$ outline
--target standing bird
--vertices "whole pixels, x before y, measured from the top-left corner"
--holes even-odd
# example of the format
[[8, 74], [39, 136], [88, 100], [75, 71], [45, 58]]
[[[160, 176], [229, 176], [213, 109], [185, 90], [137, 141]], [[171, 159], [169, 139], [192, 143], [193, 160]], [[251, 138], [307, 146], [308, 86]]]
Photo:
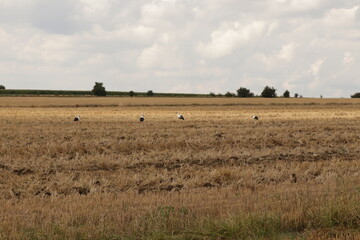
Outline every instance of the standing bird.
[[254, 115], [251, 117], [255, 120], [259, 120], [259, 117], [255, 115]]
[[185, 120], [182, 114], [178, 113], [177, 112], [177, 117], [182, 120]]
[[81, 118], [80, 120], [80, 115], [77, 115], [74, 119], [73, 121], [78, 122], [80, 122]]
[[139, 119], [140, 122], [144, 122], [145, 119], [143, 114], [142, 114]]

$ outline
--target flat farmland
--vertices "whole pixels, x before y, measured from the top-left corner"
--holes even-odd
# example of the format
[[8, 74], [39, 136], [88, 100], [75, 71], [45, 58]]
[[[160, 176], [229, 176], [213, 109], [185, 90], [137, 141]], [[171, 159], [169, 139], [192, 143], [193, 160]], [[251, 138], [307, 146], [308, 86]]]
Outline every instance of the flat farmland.
[[[323, 239], [337, 238], [359, 239], [360, 225], [360, 101], [355, 99], [292, 99], [186, 98], [116, 98], [0, 97], [0, 239]], [[79, 113], [82, 121], [78, 124], [72, 120]], [[176, 112], [184, 114], [185, 121], [177, 119]], [[142, 124], [137, 120], [142, 113], [146, 118]], [[251, 118], [255, 114], [261, 119], [256, 121]]]
[[318, 104], [327, 105], [346, 105], [348, 104], [353, 105], [360, 104], [360, 99], [356, 98], [352, 99], [344, 98], [322, 99], [308, 98], [289, 98], [285, 99], [281, 98], [270, 98], [266, 99], [262, 98], [254, 98], [250, 99], [246, 98], [191, 98], [184, 97], [182, 98], [170, 97], [172, 98], [160, 97], [107, 97], [103, 98], [93, 97], [0, 97], [0, 106], [5, 107], [86, 107], [90, 107], [133, 106], [163, 106], [200, 105], [215, 106], [254, 105], [320, 105]]

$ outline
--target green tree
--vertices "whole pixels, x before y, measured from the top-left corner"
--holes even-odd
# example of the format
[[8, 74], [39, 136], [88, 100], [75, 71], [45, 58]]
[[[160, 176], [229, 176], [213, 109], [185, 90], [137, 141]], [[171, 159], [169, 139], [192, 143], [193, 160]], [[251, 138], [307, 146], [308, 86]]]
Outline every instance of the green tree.
[[0, 90], [5, 90], [6, 89], [5, 86], [1, 85], [0, 86]]
[[130, 91], [129, 94], [130, 97], [134, 97], [135, 95], [134, 91]]
[[294, 98], [298, 98], [299, 94], [297, 93], [295, 93], [294, 96]]
[[277, 96], [276, 91], [277, 90], [272, 87], [266, 86], [263, 91], [262, 90], [261, 96], [267, 98], [273, 98]]
[[284, 99], [285, 98], [289, 98], [290, 97], [290, 93], [287, 89], [283, 94]]
[[230, 92], [228, 92], [224, 95], [227, 97], [235, 97], [235, 94]]
[[106, 91], [104, 85], [103, 87], [103, 83], [97, 82], [95, 82], [95, 84], [92, 90], [93, 94], [97, 96], [106, 96]]
[[351, 94], [351, 98], [360, 98], [360, 92], [358, 92], [352, 95]]
[[251, 92], [250, 91], [250, 90], [246, 88], [240, 87], [237, 91], [237, 96], [240, 97], [246, 98], [247, 97], [252, 97], [255, 95]]
[[150, 91], [147, 91], [146, 95], [149, 96], [154, 96], [154, 94], [152, 90], [148, 90]]
[[216, 97], [216, 94], [212, 92], [211, 91], [209, 95], [212, 97]]

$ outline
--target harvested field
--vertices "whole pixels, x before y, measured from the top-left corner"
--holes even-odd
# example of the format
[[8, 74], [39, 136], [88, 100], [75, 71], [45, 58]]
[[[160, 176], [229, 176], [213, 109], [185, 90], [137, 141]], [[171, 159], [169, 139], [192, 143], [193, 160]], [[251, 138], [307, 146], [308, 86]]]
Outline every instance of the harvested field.
[[[308, 239], [329, 239], [333, 236], [358, 240], [360, 224], [360, 208], [358, 204], [360, 193], [360, 101], [353, 99], [230, 99], [204, 98], [199, 99], [137, 98], [88, 98], [24, 97], [20, 98], [0, 97], [0, 212], [0, 239], [61, 239], [68, 238], [91, 239], [215, 239]], [[187, 120], [181, 121], [176, 118], [176, 112], [181, 112]], [[83, 121], [79, 124], [72, 121], [78, 113]], [[141, 113], [145, 114], [145, 123], [137, 122]], [[259, 121], [251, 120], [253, 113], [260, 117]]]

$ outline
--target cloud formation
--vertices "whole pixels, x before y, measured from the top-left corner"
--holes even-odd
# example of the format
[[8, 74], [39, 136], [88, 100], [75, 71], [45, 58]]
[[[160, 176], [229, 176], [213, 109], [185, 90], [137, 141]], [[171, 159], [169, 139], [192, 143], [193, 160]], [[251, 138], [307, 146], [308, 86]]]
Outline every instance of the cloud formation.
[[329, 1], [321, 0], [256, 0], [252, 1], [238, 0], [202, 0], [198, 1], [182, 0], [125, 1], [105, 0], [54, 1], [44, 0], [1, 0], [0, 5], [0, 82], [8, 88], [71, 89], [90, 89], [95, 81], [102, 82], [109, 90], [144, 91], [151, 89], [156, 92], [197, 92], [201, 93], [234, 91], [240, 87], [247, 87], [257, 94], [267, 85], [274, 86], [280, 94], [287, 89], [293, 94], [298, 93], [304, 96], [348, 97], [356, 91], [360, 91], [360, 82], [357, 78], [360, 72], [359, 58], [360, 50], [360, 0]]
[[200, 42], [199, 45], [199, 51], [204, 57], [211, 58], [220, 58], [230, 54], [235, 50], [245, 45], [250, 41], [253, 41], [261, 37], [264, 33], [266, 29], [266, 23], [262, 21], [255, 21], [244, 25], [239, 22], [227, 23], [223, 23], [221, 27], [211, 33], [211, 42], [207, 44]]

